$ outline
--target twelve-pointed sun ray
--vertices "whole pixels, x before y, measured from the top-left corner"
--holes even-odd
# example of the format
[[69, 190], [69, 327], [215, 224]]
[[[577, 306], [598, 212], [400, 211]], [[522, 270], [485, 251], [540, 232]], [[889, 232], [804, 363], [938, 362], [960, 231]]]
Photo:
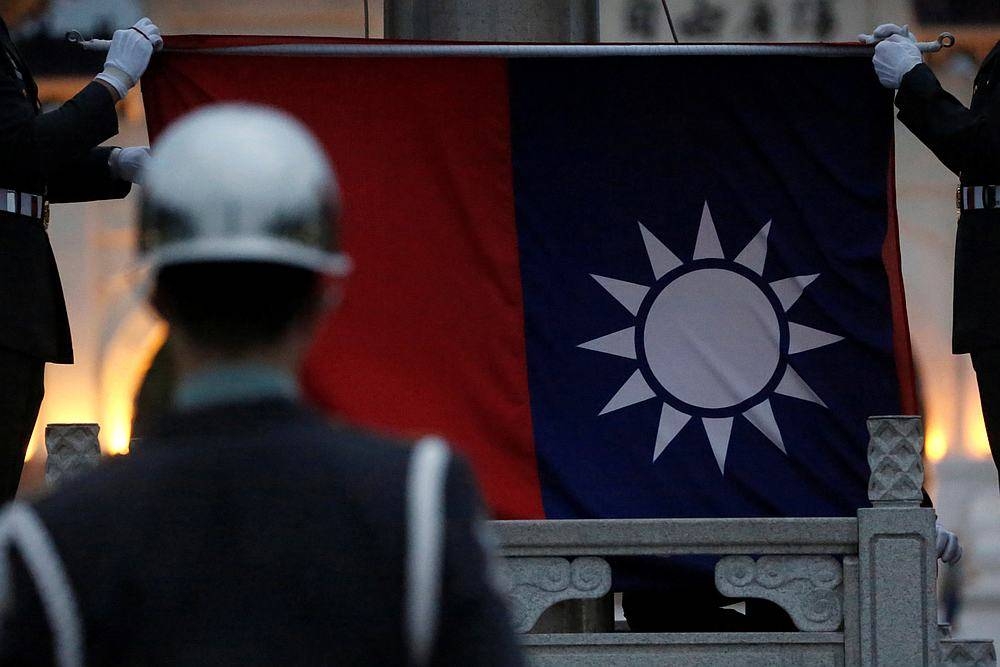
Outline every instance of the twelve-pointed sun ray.
[[[783, 453], [788, 454], [770, 398], [774, 393], [825, 406], [824, 402], [789, 363], [789, 356], [837, 343], [842, 337], [787, 320], [787, 313], [819, 274], [794, 276], [766, 284], [748, 279], [738, 266], [762, 277], [767, 259], [768, 241], [772, 221], [766, 222], [731, 263], [734, 269], [694, 265], [665, 281], [660, 280], [673, 271], [704, 259], [726, 260], [714, 220], [706, 202], [703, 210], [691, 262], [686, 264], [642, 223], [638, 224], [655, 284], [648, 286], [597, 275], [591, 276], [636, 318], [647, 304], [645, 321], [582, 343], [578, 347], [631, 360], [645, 359], [646, 368], [635, 370], [599, 412], [603, 415], [656, 398], [663, 391], [675, 400], [662, 402], [652, 459], [655, 463], [696, 414], [707, 415], [699, 418], [717, 465], [724, 475], [735, 417], [741, 415]], [[732, 321], [729, 327], [719, 327], [711, 309], [726, 308], [725, 316], [745, 321]], [[786, 320], [790, 337], [786, 349], [781, 349], [780, 319]], [[705, 297], [725, 296], [716, 303], [704, 303]], [[733, 331], [744, 337], [733, 346]], [[780, 311], [774, 310], [773, 301], [780, 303]], [[642, 344], [644, 355], [638, 355], [638, 346]], [[768, 386], [775, 388], [770, 392], [760, 390]], [[677, 403], [690, 406], [679, 410]]]

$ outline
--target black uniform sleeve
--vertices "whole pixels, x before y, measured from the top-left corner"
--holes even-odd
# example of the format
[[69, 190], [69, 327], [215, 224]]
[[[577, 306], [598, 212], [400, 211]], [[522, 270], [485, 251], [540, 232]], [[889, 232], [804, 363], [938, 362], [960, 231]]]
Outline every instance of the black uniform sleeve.
[[82, 157], [63, 166], [50, 173], [48, 183], [48, 199], [54, 203], [91, 201], [124, 198], [131, 190], [131, 183], [117, 178], [112, 175], [107, 161], [113, 148], [109, 147], [94, 148]]
[[455, 458], [449, 467], [446, 491], [447, 514], [441, 614], [432, 664], [441, 665], [522, 666], [524, 662], [510, 623], [508, 612], [494, 581], [494, 564], [484, 539], [484, 510], [469, 469], [461, 459]]
[[899, 110], [898, 118], [908, 128], [952, 171], [959, 175], [968, 170], [978, 171], [989, 170], [1000, 153], [1000, 109], [988, 108], [983, 113], [973, 113], [953, 96], [943, 89], [932, 71], [924, 63], [915, 67], [903, 77], [895, 102]]
[[0, 154], [5, 162], [23, 174], [36, 175], [31, 180], [47, 183], [52, 201], [80, 201], [123, 197], [129, 192], [130, 184], [113, 177], [107, 165], [108, 149], [97, 149], [97, 145], [118, 133], [118, 122], [114, 99], [100, 83], [92, 82], [56, 110], [36, 115], [31, 106], [23, 100], [18, 83], [10, 77], [0, 77], [0, 100], [13, 100], [0, 109]]

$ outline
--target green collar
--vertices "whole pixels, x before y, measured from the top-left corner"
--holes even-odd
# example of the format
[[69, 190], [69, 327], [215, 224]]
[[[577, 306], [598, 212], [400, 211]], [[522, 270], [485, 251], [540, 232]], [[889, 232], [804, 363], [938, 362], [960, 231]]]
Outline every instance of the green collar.
[[232, 403], [243, 403], [266, 399], [280, 398], [292, 400], [298, 400], [302, 394], [296, 379], [288, 373], [267, 365], [258, 363], [240, 363], [210, 366], [182, 379], [174, 393], [174, 406], [181, 410], [210, 407]]

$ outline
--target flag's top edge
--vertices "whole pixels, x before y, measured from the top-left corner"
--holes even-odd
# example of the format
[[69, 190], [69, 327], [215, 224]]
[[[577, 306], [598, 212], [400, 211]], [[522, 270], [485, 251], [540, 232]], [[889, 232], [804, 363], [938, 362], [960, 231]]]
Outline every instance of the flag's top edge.
[[863, 56], [870, 57], [873, 47], [863, 45], [825, 44], [624, 44], [578, 45], [485, 44], [467, 45], [393, 44], [356, 44], [292, 43], [288, 44], [275, 44], [181, 49], [177, 52], [222, 55], [246, 55], [360, 57], [580, 57], [635, 56], [714, 55], [738, 56], [751, 55], [783, 55], [825, 57]]

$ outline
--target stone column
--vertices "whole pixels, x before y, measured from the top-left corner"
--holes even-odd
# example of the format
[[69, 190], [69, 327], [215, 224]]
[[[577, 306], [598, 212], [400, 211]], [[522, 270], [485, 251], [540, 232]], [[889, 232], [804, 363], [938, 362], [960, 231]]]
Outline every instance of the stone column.
[[872, 417], [867, 421], [870, 437], [868, 458], [871, 468], [869, 495], [874, 507], [859, 509], [860, 623], [861, 664], [865, 666], [938, 665], [940, 661], [937, 624], [936, 585], [935, 512], [929, 508], [921, 508], [923, 477], [921, 454], [923, 446], [922, 424], [919, 417]]
[[510, 42], [550, 42], [554, 43], [597, 42], [600, 37], [597, 0], [384, 0], [385, 38], [391, 39], [477, 41]]

